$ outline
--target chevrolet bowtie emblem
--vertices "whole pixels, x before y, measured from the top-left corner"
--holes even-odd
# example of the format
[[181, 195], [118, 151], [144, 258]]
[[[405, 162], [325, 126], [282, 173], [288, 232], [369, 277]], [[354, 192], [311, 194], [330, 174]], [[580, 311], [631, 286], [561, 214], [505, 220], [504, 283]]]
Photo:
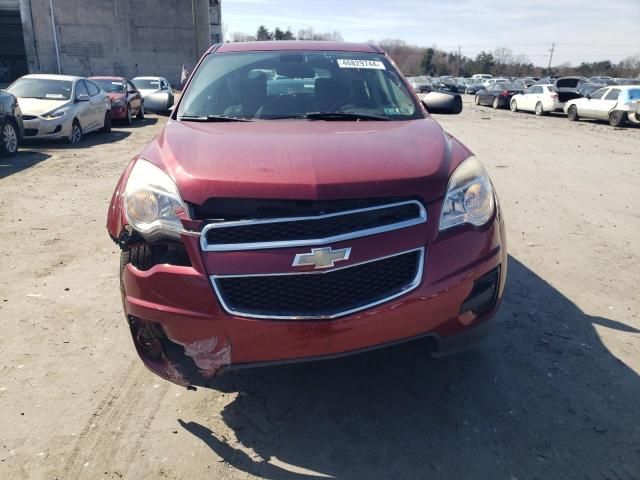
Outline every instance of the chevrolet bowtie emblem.
[[302, 253], [296, 255], [293, 262], [292, 266], [304, 266], [313, 265], [315, 269], [334, 267], [335, 262], [348, 260], [352, 248], [347, 248], [339, 249], [334, 251], [331, 247], [325, 247], [321, 248], [312, 249], [310, 253]]

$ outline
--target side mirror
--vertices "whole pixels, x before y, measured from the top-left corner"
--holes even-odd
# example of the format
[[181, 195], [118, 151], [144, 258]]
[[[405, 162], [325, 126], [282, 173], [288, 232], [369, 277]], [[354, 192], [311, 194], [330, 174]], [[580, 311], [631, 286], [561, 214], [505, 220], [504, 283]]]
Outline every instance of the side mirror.
[[162, 85], [161, 88], [161, 90], [165, 90], [164, 91], [168, 90], [168, 86], [166, 85]]
[[589, 101], [591, 99], [591, 95], [586, 95], [585, 99], [586, 97]]
[[129, 94], [136, 94], [137, 92], [136, 90], [132, 89], [131, 89], [126, 92]]
[[429, 112], [429, 113], [442, 114], [458, 114], [462, 112], [462, 97], [457, 93], [440, 91], [438, 92], [432, 92], [422, 95], [421, 98], [422, 103]]
[[90, 101], [90, 96], [87, 94], [81, 94], [76, 97], [76, 102], [85, 102]]

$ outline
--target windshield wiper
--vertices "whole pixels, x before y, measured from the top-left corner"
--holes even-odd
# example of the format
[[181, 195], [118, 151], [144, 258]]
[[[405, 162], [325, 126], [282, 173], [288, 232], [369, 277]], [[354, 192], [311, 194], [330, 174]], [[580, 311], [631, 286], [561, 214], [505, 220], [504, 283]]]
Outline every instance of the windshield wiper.
[[388, 121], [391, 119], [387, 116], [363, 113], [347, 112], [311, 112], [306, 114], [305, 118], [312, 120], [334, 120], [338, 121], [343, 120], [373, 120]]
[[180, 120], [192, 121], [209, 122], [250, 122], [253, 121], [247, 118], [229, 116], [219, 115], [209, 115], [203, 116], [187, 115], [183, 115], [177, 118]]

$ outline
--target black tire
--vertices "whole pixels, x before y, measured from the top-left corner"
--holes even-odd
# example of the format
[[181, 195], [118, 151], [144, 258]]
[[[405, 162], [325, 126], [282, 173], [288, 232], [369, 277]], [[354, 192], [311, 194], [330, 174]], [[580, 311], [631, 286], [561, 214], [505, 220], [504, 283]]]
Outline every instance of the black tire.
[[72, 125], [72, 131], [70, 137], [68, 137], [68, 140], [70, 144], [74, 145], [78, 143], [82, 140], [83, 134], [82, 128], [81, 127], [77, 119], [74, 119]]
[[0, 156], [5, 157], [12, 157], [16, 155], [19, 147], [19, 140], [18, 131], [15, 125], [11, 120], [7, 120], [4, 124], [0, 124]]
[[144, 105], [141, 104], [141, 105], [136, 117], [139, 120], [144, 120], [145, 116], [144, 109]]
[[127, 104], [127, 110], [124, 122], [125, 122], [126, 125], [130, 126], [132, 123], [132, 117], [131, 108], [129, 104]]
[[538, 116], [543, 116], [547, 113], [544, 110], [544, 108], [541, 102], [538, 102], [535, 107], [535, 114]]
[[500, 104], [499, 99], [498, 97], [494, 97], [492, 104], [492, 106], [495, 110], [496, 109], [500, 108]]
[[626, 124], [627, 120], [627, 113], [619, 110], [614, 110], [609, 116], [609, 124], [614, 127], [622, 127]]
[[568, 110], [567, 113], [567, 117], [569, 121], [578, 121], [579, 119], [577, 108], [575, 105], [571, 105]]
[[518, 112], [517, 101], [514, 99], [512, 99], [510, 103], [510, 108], [512, 112]]
[[112, 121], [110, 113], [108, 110], [105, 114], [104, 122], [103, 127], [100, 131], [104, 133], [108, 133], [111, 131], [112, 125]]
[[474, 98], [475, 105], [480, 105], [480, 100], [479, 95], [475, 95], [475, 100]]

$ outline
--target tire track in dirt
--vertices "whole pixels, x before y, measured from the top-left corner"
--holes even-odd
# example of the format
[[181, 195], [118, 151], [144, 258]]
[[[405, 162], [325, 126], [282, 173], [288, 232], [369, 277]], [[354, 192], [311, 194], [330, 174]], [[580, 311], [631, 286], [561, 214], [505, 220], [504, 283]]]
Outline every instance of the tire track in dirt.
[[[139, 367], [137, 358], [123, 369], [126, 373], [122, 381], [111, 386], [79, 434], [73, 449], [66, 461], [63, 470], [58, 477], [62, 479], [96, 478], [107, 470], [116, 470], [125, 475], [128, 467], [140, 451], [140, 447], [161, 404], [161, 400], [170, 388], [169, 382], [162, 382], [158, 388], [148, 389], [143, 384], [148, 384], [149, 374], [145, 369]], [[126, 453], [121, 455], [123, 447]]]

